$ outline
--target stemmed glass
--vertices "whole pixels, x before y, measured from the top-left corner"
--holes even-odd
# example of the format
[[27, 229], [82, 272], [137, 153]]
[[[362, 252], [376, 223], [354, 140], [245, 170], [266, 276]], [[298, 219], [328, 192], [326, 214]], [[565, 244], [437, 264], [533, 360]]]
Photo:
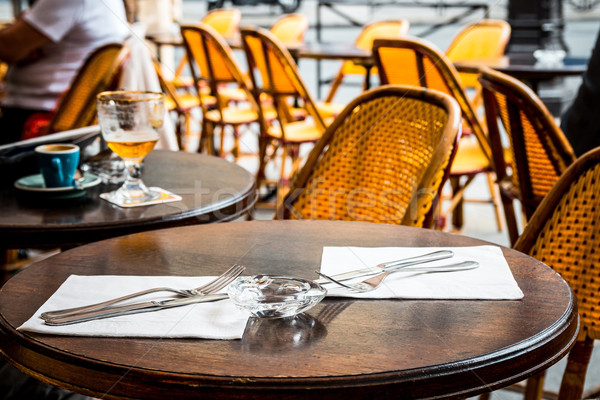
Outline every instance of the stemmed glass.
[[141, 163], [145, 156], [153, 150], [159, 138], [158, 130], [163, 124], [165, 112], [164, 97], [162, 93], [139, 91], [111, 91], [100, 93], [97, 97], [97, 113], [102, 135], [109, 148], [123, 159], [127, 170], [127, 176], [123, 185], [117, 190], [108, 194], [108, 200], [121, 205], [133, 205], [157, 199], [162, 195], [158, 192], [149, 190], [141, 179]]

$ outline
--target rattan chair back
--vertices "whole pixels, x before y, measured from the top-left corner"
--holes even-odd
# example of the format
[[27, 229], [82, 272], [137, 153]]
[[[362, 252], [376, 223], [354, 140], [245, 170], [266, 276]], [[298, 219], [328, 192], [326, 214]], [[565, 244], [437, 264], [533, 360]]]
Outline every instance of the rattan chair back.
[[309, 27], [308, 18], [301, 14], [291, 13], [293, 14], [286, 14], [275, 22], [270, 28], [270, 32], [282, 42], [286, 47], [300, 45], [304, 43], [304, 36]]
[[299, 73], [296, 63], [281, 41], [270, 32], [261, 28], [243, 27], [241, 31], [242, 42], [247, 58], [250, 74], [255, 92], [255, 97], [259, 98], [263, 93], [273, 100], [281, 133], [282, 142], [286, 140], [286, 124], [296, 121], [291, 109], [290, 98], [298, 99], [306, 111], [306, 115], [311, 118], [315, 126], [324, 133], [326, 125], [315, 103]]
[[288, 219], [313, 219], [361, 221], [431, 227], [433, 220], [434, 206], [449, 169], [460, 129], [460, 110], [456, 101], [447, 95], [433, 90], [395, 85], [388, 85], [367, 91], [352, 101], [334, 121], [310, 154], [304, 166], [294, 177], [287, 195], [277, 212], [277, 218]]
[[96, 122], [96, 95], [103, 91], [117, 89], [119, 78], [126, 60], [129, 54], [129, 50], [124, 44], [114, 43], [102, 46], [89, 55], [72, 82], [70, 88], [62, 95], [46, 129], [46, 134], [74, 129], [92, 125]]
[[[517, 227], [513, 205], [513, 199], [517, 199], [521, 202], [523, 212], [529, 220], [541, 201], [567, 168], [576, 158], [573, 150], [567, 139], [543, 103], [531, 89], [521, 82], [507, 75], [488, 68], [483, 68], [479, 79], [482, 86], [490, 142], [492, 146], [495, 170], [500, 187], [511, 243], [515, 242], [518, 236]], [[508, 137], [509, 161], [505, 159], [503, 131]]]
[[[375, 22], [365, 25], [355, 40], [355, 46], [360, 49], [367, 50], [371, 50], [374, 40], [379, 38], [381, 39], [385, 38], [394, 39], [407, 35], [409, 30], [410, 24], [408, 20], [402, 19], [397, 20], [387, 20]], [[343, 62], [341, 67], [331, 83], [330, 89], [326, 97], [325, 102], [332, 102], [337, 91], [343, 82], [344, 78], [349, 75], [367, 76], [365, 66], [357, 64], [350, 60]], [[377, 67], [371, 68], [370, 75], [377, 75]], [[363, 87], [367, 86], [368, 82], [364, 82]]]
[[[251, 83], [241, 69], [237, 62], [232, 50], [219, 33], [211, 27], [202, 23], [194, 25], [184, 25], [180, 26], [187, 57], [194, 82], [194, 86], [199, 100], [203, 115], [202, 137], [199, 149], [203, 148], [207, 139], [212, 148], [212, 132], [207, 123], [222, 125], [235, 125], [259, 122], [262, 115], [250, 89]], [[229, 96], [222, 93], [232, 86], [236, 91], [238, 87], [244, 94], [244, 100], [248, 102], [251, 111], [243, 110], [234, 110], [229, 107]], [[209, 87], [208, 95], [201, 90], [205, 87]], [[222, 145], [219, 152], [223, 152]]]
[[559, 396], [559, 400], [581, 399], [587, 367], [593, 347], [593, 341], [600, 338], [600, 250], [600, 207], [598, 202], [600, 191], [600, 148], [588, 152], [573, 163], [561, 176], [540, 204], [515, 245], [515, 249], [530, 255], [551, 267], [567, 281], [572, 289], [577, 300], [580, 323], [580, 331], [576, 345], [570, 352], [565, 373], [563, 377]]

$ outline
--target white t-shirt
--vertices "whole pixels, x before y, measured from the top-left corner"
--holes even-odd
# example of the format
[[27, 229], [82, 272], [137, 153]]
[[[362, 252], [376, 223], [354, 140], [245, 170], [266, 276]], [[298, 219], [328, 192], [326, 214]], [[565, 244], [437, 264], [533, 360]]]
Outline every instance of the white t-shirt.
[[7, 73], [5, 86], [6, 94], [1, 104], [7, 106], [23, 108], [52, 110], [63, 92], [67, 89], [80, 67], [91, 52], [104, 44], [123, 41], [129, 34], [129, 27], [125, 15], [123, 0], [38, 0], [23, 17], [30, 24], [53, 41], [42, 47], [43, 57], [31, 63], [25, 64], [16, 64], [10, 67]]

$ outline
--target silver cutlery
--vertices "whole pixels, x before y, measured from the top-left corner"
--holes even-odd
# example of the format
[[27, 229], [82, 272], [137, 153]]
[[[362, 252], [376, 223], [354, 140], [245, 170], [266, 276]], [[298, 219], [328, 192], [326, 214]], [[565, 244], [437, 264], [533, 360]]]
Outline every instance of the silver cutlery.
[[401, 271], [409, 272], [434, 273], [460, 271], [474, 269], [479, 267], [479, 263], [475, 261], [466, 261], [464, 262], [438, 266], [432, 266], [400, 269], [388, 270], [377, 275], [366, 279], [357, 283], [350, 283], [346, 284], [330, 276], [324, 274], [317, 271], [318, 274], [331, 282], [356, 292], [363, 293], [373, 291], [379, 287], [387, 276], [393, 273]]
[[[331, 277], [339, 281], [352, 279], [372, 275], [376, 275], [383, 272], [399, 270], [407, 267], [423, 263], [426, 263], [448, 258], [453, 257], [454, 253], [449, 250], [441, 250], [417, 256], [379, 264], [375, 266], [335, 275]], [[328, 283], [329, 279], [324, 278], [314, 281], [320, 284]]]
[[184, 305], [222, 300], [228, 298], [228, 294], [209, 294], [193, 296], [188, 298], [157, 301], [152, 301], [129, 305], [101, 309], [88, 312], [49, 319], [45, 321], [46, 325], [56, 326], [74, 324], [94, 320], [132, 314], [147, 312], [151, 312]]
[[90, 311], [100, 310], [117, 303], [137, 297], [152, 293], [164, 291], [172, 292], [187, 297], [211, 294], [221, 289], [240, 275], [246, 267], [236, 264], [222, 274], [210, 282], [194, 289], [177, 289], [165, 287], [152, 288], [110, 300], [98, 303], [80, 307], [50, 311], [41, 314], [40, 317], [47, 321], [54, 318], [76, 315]]

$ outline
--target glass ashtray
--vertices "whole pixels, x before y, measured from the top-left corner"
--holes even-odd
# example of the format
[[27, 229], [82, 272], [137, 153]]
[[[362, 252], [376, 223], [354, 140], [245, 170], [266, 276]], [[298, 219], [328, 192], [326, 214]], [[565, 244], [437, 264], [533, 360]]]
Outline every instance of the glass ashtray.
[[248, 277], [239, 277], [228, 286], [228, 295], [235, 302], [237, 306], [250, 312], [253, 317], [262, 318], [281, 318], [293, 316], [308, 310], [316, 305], [325, 297], [327, 290], [313, 281], [297, 278], [282, 276], [257, 275]]

